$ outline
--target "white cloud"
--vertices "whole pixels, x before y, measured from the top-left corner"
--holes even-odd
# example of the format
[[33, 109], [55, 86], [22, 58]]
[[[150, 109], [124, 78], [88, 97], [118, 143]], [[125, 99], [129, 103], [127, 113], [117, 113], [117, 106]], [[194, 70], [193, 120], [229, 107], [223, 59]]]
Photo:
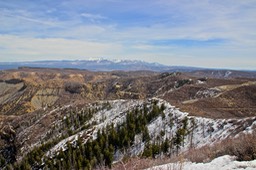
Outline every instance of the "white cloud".
[[[143, 59], [148, 61], [157, 62], [174, 65], [197, 65], [229, 67], [247, 66], [251, 68], [256, 65], [256, 61], [252, 59], [255, 55], [256, 51], [256, 1], [251, 1], [229, 0], [225, 1], [219, 0], [214, 1], [202, 0], [188, 0], [129, 1], [109, 0], [109, 2], [98, 0], [88, 3], [84, 3], [84, 1], [65, 1], [55, 8], [52, 15], [49, 11], [45, 13], [37, 9], [35, 4], [35, 11], [23, 10], [5, 10], [0, 16], [1, 25], [0, 32], [6, 33], [0, 36], [0, 56], [1, 60], [9, 60], [10, 56], [14, 58], [34, 60], [43, 58], [68, 59], [66, 56], [73, 57], [69, 59], [82, 59], [81, 56], [99, 57], [104, 56], [110, 56], [114, 58], [120, 58]], [[194, 46], [187, 48], [178, 44], [154, 44], [153, 41], [162, 40], [185, 40], [205, 41], [216, 39], [225, 41], [207, 46]], [[81, 9], [84, 11], [93, 11], [93, 13], [85, 12], [81, 14]], [[36, 38], [38, 37], [45, 37], [44, 39]], [[137, 20], [138, 15], [141, 19]]]
[[110, 43], [106, 44], [94, 42], [75, 40], [70, 40], [58, 38], [45, 38], [47, 39], [31, 38], [14, 36], [4, 35], [0, 35], [0, 47], [2, 48], [0, 52], [0, 57], [2, 61], [6, 60], [7, 62], [11, 60], [10, 55], [14, 61], [19, 60], [29, 60], [56, 59], [83, 59], [83, 57], [96, 57], [103, 56], [111, 54], [115, 51], [117, 52], [120, 50], [120, 46], [115, 44]]
[[86, 18], [93, 22], [98, 21], [96, 20], [100, 20], [107, 19], [107, 18], [99, 14], [84, 13], [82, 13], [81, 16]]
[[11, 20], [16, 20], [16, 23], [19, 23], [18, 20], [21, 20], [31, 22], [37, 24], [41, 24], [51, 26], [55, 26], [56, 24], [56, 22], [44, 19], [35, 18], [35, 16], [33, 16], [33, 14], [25, 10], [13, 10], [5, 9], [1, 9], [0, 12], [0, 17], [6, 20], [6, 21]]
[[14, 18], [18, 20], [22, 20], [32, 22], [37, 24], [41, 24], [51, 26], [55, 26], [56, 24], [54, 22], [46, 21], [41, 20], [27, 17], [15, 15], [13, 15], [9, 14], [4, 16], [9, 17], [13, 19]]
[[111, 42], [105, 43], [94, 42], [79, 40], [72, 40], [57, 38], [47, 38], [43, 39], [37, 38], [31, 38], [14, 36], [4, 35], [0, 35], [0, 61], [20, 61], [62, 59], [86, 59], [89, 57], [109, 57], [112, 59], [138, 59], [153, 62], [159, 62], [163, 64], [174, 65], [184, 65], [208, 67], [254, 69], [256, 62], [252, 57], [250, 61], [240, 57], [242, 55], [253, 56], [254, 54], [250, 54], [250, 50], [242, 49], [231, 49], [229, 50], [225, 47], [218, 47], [214, 48], [210, 47], [199, 49], [180, 47], [156, 46], [139, 44], [135, 45], [128, 45], [116, 44]]

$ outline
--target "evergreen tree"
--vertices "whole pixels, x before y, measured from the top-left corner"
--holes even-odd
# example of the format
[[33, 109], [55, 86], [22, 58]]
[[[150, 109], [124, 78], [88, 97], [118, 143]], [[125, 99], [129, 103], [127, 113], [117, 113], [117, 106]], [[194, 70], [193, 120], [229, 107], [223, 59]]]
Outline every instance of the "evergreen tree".
[[162, 143], [161, 148], [162, 152], [167, 153], [170, 146], [169, 147], [169, 142], [167, 138], [166, 138], [164, 142]]
[[185, 129], [181, 128], [179, 129], [178, 129], [175, 135], [174, 142], [175, 147], [176, 145], [176, 152], [178, 155], [178, 152], [183, 141], [183, 138], [184, 130]]
[[150, 140], [150, 136], [148, 130], [147, 126], [146, 128], [145, 126], [142, 136], [142, 141], [148, 143]]
[[144, 149], [143, 156], [146, 157], [152, 157], [153, 153], [152, 155], [152, 148], [151, 144], [147, 144]]
[[156, 155], [160, 154], [160, 146], [158, 145], [159, 144], [153, 143], [151, 147], [152, 147], [152, 157], [155, 158], [156, 158]]

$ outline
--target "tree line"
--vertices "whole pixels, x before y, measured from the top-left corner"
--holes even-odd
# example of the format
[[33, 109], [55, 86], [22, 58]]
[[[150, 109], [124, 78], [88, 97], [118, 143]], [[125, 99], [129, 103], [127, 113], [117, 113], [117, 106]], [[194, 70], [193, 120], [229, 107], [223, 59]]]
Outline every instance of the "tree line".
[[[39, 147], [35, 148], [25, 156], [23, 160], [19, 163], [15, 164], [14, 168], [17, 169], [92, 169], [98, 167], [106, 167], [111, 168], [115, 157], [118, 151], [125, 153], [135, 144], [135, 135], [141, 135], [141, 140], [144, 144], [144, 150], [141, 155], [143, 157], [150, 157], [154, 158], [161, 154], [169, 154], [174, 150], [178, 153], [180, 148], [184, 143], [185, 136], [189, 133], [187, 126], [188, 126], [188, 119], [185, 117], [182, 121], [182, 126], [178, 128], [173, 139], [168, 139], [160, 140], [161, 142], [152, 140], [147, 127], [148, 124], [160, 116], [164, 119], [166, 114], [164, 112], [165, 108], [164, 104], [159, 106], [157, 100], [153, 100], [150, 106], [145, 104], [141, 107], [137, 107], [127, 113], [125, 121], [119, 124], [115, 125], [113, 123], [97, 131], [97, 137], [95, 140], [89, 139], [86, 143], [82, 137], [78, 136], [78, 140], [71, 142], [67, 142], [65, 150], [61, 150], [52, 158], [44, 156], [46, 152], [60, 141], [59, 139], [55, 141], [49, 142]], [[93, 115], [91, 111], [90, 114], [84, 117], [76, 116], [75, 118], [72, 114], [65, 118], [65, 123], [68, 128], [77, 129], [76, 120], [78, 125], [82, 122], [87, 122]], [[160, 132], [163, 137], [165, 132]], [[170, 122], [170, 126], [174, 125]]]

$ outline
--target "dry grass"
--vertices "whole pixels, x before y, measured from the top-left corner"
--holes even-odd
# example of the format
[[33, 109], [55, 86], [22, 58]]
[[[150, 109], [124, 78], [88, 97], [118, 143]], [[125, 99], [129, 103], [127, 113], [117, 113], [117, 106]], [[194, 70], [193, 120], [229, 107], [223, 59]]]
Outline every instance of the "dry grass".
[[240, 137], [234, 138], [229, 138], [222, 141], [210, 147], [209, 146], [205, 146], [201, 148], [197, 149], [192, 149], [185, 153], [184, 156], [186, 158], [193, 162], [206, 162], [211, 160], [217, 157], [225, 155], [232, 155], [236, 156], [238, 161], [247, 161], [256, 159], [256, 131], [255, 131], [251, 134], [242, 134], [238, 136]]
[[[185, 161], [183, 155], [179, 155], [171, 158], [167, 157], [155, 159], [147, 158], [139, 158], [137, 157], [128, 159], [127, 161], [122, 161], [114, 165], [112, 169], [115, 170], [138, 170], [145, 169], [156, 166], [166, 164], [172, 162], [176, 164], [170, 165], [166, 168], [169, 170], [182, 170], [183, 168], [183, 164]], [[157, 168], [154, 168], [154, 170], [161, 170], [161, 167]]]
[[[126, 161], [121, 162], [113, 165], [113, 170], [137, 170], [149, 168], [155, 166], [161, 165], [173, 162], [174, 164], [169, 165], [167, 168], [169, 170], [183, 170], [183, 163], [186, 161], [197, 162], [195, 163], [204, 162], [209, 162], [214, 159], [221, 156], [225, 155], [229, 155], [236, 156], [238, 161], [247, 161], [256, 159], [256, 131], [252, 132], [254, 133], [248, 134], [241, 134], [236, 138], [229, 138], [222, 141], [212, 146], [206, 146], [199, 148], [190, 149], [190, 150], [177, 156], [173, 156], [169, 158], [148, 159], [135, 157], [136, 158], [131, 158]], [[161, 170], [161, 167], [153, 169], [156, 170]]]

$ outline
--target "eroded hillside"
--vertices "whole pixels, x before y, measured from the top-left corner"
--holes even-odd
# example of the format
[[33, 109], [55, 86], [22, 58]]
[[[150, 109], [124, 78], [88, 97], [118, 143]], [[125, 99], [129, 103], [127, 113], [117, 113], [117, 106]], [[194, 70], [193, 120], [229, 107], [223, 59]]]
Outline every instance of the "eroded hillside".
[[[64, 69], [21, 68], [17, 70], [0, 71], [0, 151], [1, 167], [18, 162], [22, 164], [29, 164], [35, 169], [39, 169], [42, 163], [47, 163], [47, 166], [58, 166], [52, 162], [60, 161], [57, 155], [61, 152], [64, 157], [71, 148], [69, 144], [73, 144], [74, 150], [79, 145], [86, 147], [87, 141], [92, 142], [100, 136], [99, 132], [113, 125], [113, 134], [126, 133], [120, 129], [129, 119], [129, 115], [135, 113], [132, 127], [129, 126], [132, 130], [124, 141], [117, 140], [116, 144], [109, 142], [115, 149], [109, 151], [113, 157], [110, 162], [119, 160], [126, 156], [144, 155], [150, 155], [150, 148], [166, 144], [167, 149], [155, 151], [153, 155], [157, 157], [159, 153], [172, 154], [189, 148], [202, 146], [209, 142], [216, 142], [225, 138], [235, 136], [240, 133], [247, 133], [255, 129], [256, 104], [256, 80], [247, 78], [212, 78], [193, 76], [187, 73], [158, 73], [146, 71], [126, 72], [115, 71], [111, 72], [92, 72], [84, 70]], [[100, 160], [89, 158], [85, 166], [95, 166], [99, 163], [105, 163], [106, 152]], [[25, 159], [32, 159], [33, 165]], [[43, 162], [39, 158], [35, 156], [44, 157]], [[66, 165], [58, 165], [59, 168]]]

